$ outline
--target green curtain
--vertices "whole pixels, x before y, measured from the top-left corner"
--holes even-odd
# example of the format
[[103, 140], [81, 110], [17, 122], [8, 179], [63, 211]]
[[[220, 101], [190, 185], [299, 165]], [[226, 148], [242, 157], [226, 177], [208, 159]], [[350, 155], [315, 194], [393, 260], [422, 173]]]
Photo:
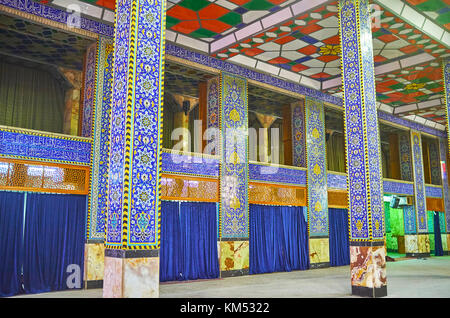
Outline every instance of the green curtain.
[[199, 105], [196, 105], [189, 113], [189, 123], [188, 127], [191, 137], [191, 142], [189, 151], [194, 152], [194, 138], [196, 138], [194, 135], [194, 121], [199, 119]]
[[173, 147], [173, 142], [171, 139], [171, 135], [174, 128], [174, 113], [172, 105], [170, 103], [169, 99], [165, 99], [164, 101], [163, 116], [163, 147], [167, 149], [172, 149]]
[[25, 67], [1, 61], [0, 64], [0, 124], [10, 126], [59, 133], [63, 133], [63, 127], [65, 104], [65, 93], [66, 87], [50, 73], [44, 70]]
[[330, 136], [326, 142], [327, 152], [327, 158], [328, 170], [332, 171], [341, 172], [345, 172], [345, 142], [344, 135], [340, 133], [335, 133]]

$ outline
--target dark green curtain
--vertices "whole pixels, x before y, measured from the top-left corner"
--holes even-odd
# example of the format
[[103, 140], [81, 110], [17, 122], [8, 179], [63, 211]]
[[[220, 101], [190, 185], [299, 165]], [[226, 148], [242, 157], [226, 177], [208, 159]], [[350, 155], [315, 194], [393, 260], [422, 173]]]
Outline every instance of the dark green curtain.
[[329, 136], [326, 142], [327, 154], [327, 158], [328, 170], [332, 171], [341, 172], [345, 172], [345, 142], [344, 135], [336, 132]]
[[0, 64], [0, 124], [9, 126], [60, 133], [63, 133], [63, 124], [65, 104], [65, 94], [66, 86], [52, 74], [44, 70], [26, 67], [1, 61]]
[[199, 119], [199, 107], [197, 104], [189, 113], [189, 124], [188, 128], [191, 136], [191, 149], [188, 150], [194, 152], [194, 144], [196, 136], [194, 134], [194, 121]]

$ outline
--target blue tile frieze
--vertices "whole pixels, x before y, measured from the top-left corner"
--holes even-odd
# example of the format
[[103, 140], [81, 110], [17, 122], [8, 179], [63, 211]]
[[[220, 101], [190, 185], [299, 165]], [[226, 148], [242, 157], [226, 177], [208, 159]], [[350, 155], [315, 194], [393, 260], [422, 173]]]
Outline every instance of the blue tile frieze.
[[53, 135], [48, 135], [41, 133], [0, 128], [0, 157], [6, 158], [32, 160], [80, 165], [90, 165], [91, 157], [91, 148], [92, 144], [90, 140], [86, 140], [75, 138], [65, 137]]
[[[0, 4], [23, 12], [31, 14], [60, 23], [67, 24], [69, 19], [71, 18], [70, 12], [68, 12], [46, 5], [41, 4], [37, 2], [30, 0], [0, 0]], [[82, 16], [79, 17], [80, 25], [80, 29], [88, 31], [102, 35], [112, 37], [114, 36], [114, 26], [105, 24], [98, 21], [92, 20]]]
[[414, 185], [413, 183], [409, 183], [390, 181], [384, 180], [383, 183], [383, 187], [384, 193], [393, 194], [410, 195], [414, 195]]
[[252, 181], [260, 181], [265, 182], [285, 184], [289, 184], [297, 186], [306, 186], [306, 169], [298, 169], [286, 167], [260, 165], [262, 164], [249, 163], [249, 179]]
[[327, 184], [328, 188], [340, 189], [345, 190], [347, 189], [347, 177], [346, 175], [331, 173], [333, 172], [328, 172], [327, 177]]
[[442, 198], [442, 190], [440, 187], [426, 186], [425, 189], [426, 193], [426, 197], [441, 198]]
[[167, 152], [162, 152], [162, 172], [172, 174], [181, 174], [203, 176], [218, 178], [219, 174], [219, 159], [210, 157], [203, 157], [193, 154], [194, 155], [186, 154], [179, 154]]

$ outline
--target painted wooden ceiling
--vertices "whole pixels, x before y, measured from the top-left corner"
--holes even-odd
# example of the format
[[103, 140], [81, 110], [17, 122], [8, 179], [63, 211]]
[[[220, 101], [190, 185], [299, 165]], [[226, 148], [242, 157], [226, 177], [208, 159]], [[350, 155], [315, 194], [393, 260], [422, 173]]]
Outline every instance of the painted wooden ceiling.
[[[341, 90], [337, 1], [311, 0], [166, 0], [167, 40], [205, 53], [220, 59], [250, 67], [333, 94], [340, 95]], [[440, 125], [444, 122], [442, 103], [436, 104], [443, 99], [443, 87], [441, 79], [441, 59], [450, 56], [450, 0], [372, 0], [381, 13], [372, 30], [378, 101], [384, 105], [384, 109], [401, 116], [422, 115]], [[79, 4], [84, 14], [113, 23], [114, 0], [43, 0], [39, 2], [59, 7], [66, 7], [70, 4]]]

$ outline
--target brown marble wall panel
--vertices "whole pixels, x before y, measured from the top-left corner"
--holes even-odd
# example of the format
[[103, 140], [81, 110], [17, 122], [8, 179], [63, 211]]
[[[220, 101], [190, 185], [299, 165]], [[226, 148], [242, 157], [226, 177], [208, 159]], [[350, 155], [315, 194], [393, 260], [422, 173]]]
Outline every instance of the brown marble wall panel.
[[351, 282], [352, 286], [356, 286], [372, 288], [380, 288], [386, 285], [386, 250], [385, 246], [350, 246], [350, 256]]

